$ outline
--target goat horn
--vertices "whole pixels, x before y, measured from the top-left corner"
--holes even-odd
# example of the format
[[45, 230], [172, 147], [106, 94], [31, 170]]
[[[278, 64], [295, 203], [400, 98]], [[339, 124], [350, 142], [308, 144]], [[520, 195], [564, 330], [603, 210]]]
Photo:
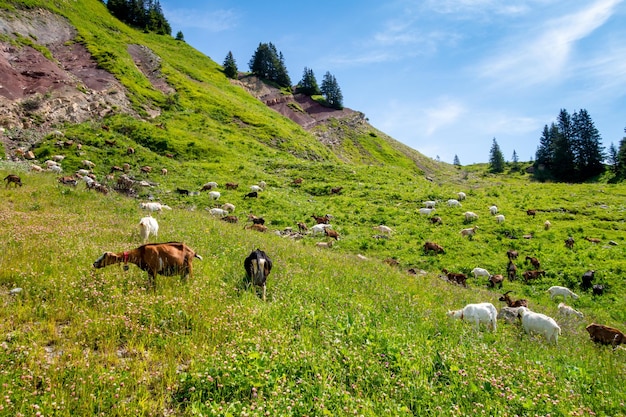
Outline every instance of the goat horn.
[[510, 293], [511, 292], [513, 291], [511, 290], [510, 290], [506, 292], [502, 295], [504, 296]]

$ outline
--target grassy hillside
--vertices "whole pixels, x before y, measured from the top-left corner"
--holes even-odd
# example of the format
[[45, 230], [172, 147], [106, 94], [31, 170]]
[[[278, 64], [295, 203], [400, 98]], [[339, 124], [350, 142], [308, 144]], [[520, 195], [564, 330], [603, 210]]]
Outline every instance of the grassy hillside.
[[[2, 389], [0, 416], [31, 415], [85, 416], [384, 415], [544, 415], [559, 416], [624, 414], [626, 351], [593, 345], [584, 328], [593, 321], [626, 330], [624, 184], [536, 184], [519, 172], [493, 177], [480, 166], [457, 168], [428, 159], [369, 126], [338, 118], [317, 128], [336, 140], [327, 145], [227, 81], [216, 64], [184, 43], [132, 30], [111, 18], [98, 0], [19, 2], [60, 12], [77, 27], [79, 37], [102, 66], [123, 82], [137, 115], [117, 113], [82, 124], [58, 126], [64, 137], [52, 134], [33, 150], [39, 162], [62, 153], [64, 174], [72, 175], [86, 158], [96, 163], [95, 176], [112, 188], [105, 178], [114, 165], [130, 164], [130, 175], [155, 185], [141, 188], [136, 198], [87, 191], [82, 181], [76, 188], [60, 185], [55, 174], [27, 172], [29, 165], [0, 161], [0, 179], [13, 172], [22, 176], [24, 187], [0, 187], [0, 304], [0, 382]], [[475, 331], [470, 324], [448, 319], [445, 311], [488, 300], [499, 308], [501, 291], [488, 288], [484, 279], [469, 278], [469, 289], [450, 284], [440, 277], [442, 268], [467, 273], [477, 266], [506, 275], [508, 248], [520, 251], [519, 272], [532, 268], [522, 260], [526, 255], [539, 257], [547, 276], [529, 283], [505, 281], [503, 290], [529, 300], [531, 309], [553, 316], [563, 330], [557, 347], [523, 333], [519, 324], [498, 323], [497, 332]], [[175, 277], [158, 277], [156, 289], [147, 289], [147, 275], [132, 265], [127, 272], [115, 265], [98, 271], [90, 266], [105, 251], [122, 251], [138, 247], [139, 202], [151, 199], [166, 203], [174, 209], [157, 215], [160, 226], [158, 241], [184, 241], [205, 258], [194, 262], [194, 275], [186, 283]], [[243, 258], [256, 247], [266, 250], [275, 265], [268, 282], [268, 301], [264, 303], [244, 281]], [[341, 236], [329, 251], [314, 246], [327, 238], [307, 235], [298, 241], [274, 234], [302, 221], [312, 226], [311, 214], [333, 214], [332, 226]], [[161, 58], [161, 71], [176, 93], [163, 94], [137, 69], [126, 48], [129, 43], [145, 44]], [[585, 319], [561, 317], [546, 291], [552, 285], [566, 285], [581, 296], [570, 304], [585, 314]], [[206, 209], [228, 202], [235, 204], [240, 223], [229, 224], [210, 216]], [[596, 297], [579, 289], [580, 277], [588, 269], [596, 269], [596, 282], [606, 286], [606, 294]], [[178, 187], [197, 192], [206, 181], [218, 181], [221, 198], [215, 202], [205, 193], [187, 196], [175, 192]], [[242, 227], [249, 213], [265, 217], [269, 233], [259, 233]], [[418, 211], [424, 200], [438, 200], [435, 211], [444, 224], [436, 225]], [[468, 195], [461, 208], [448, 207], [446, 201], [462, 190]], [[446, 254], [423, 254], [426, 240], [442, 244]], [[243, 197], [260, 180], [268, 183], [257, 199]], [[507, 219], [498, 225], [487, 208], [495, 203]], [[382, 223], [395, 229], [390, 238], [383, 238], [372, 228]], [[475, 238], [461, 238], [460, 229], [478, 224]], [[480, 215], [477, 221], [466, 224], [462, 213], [468, 209]], [[81, 143], [83, 148], [56, 146], [59, 140]], [[563, 245], [569, 235], [577, 241], [571, 251]], [[240, 183], [238, 190], [225, 190], [226, 181]], [[145, 164], [154, 168], [148, 175], [139, 170]], [[601, 244], [588, 243], [584, 237], [600, 238]], [[538, 209], [535, 217], [527, 216], [526, 209]], [[341, 186], [339, 195], [329, 190]]]

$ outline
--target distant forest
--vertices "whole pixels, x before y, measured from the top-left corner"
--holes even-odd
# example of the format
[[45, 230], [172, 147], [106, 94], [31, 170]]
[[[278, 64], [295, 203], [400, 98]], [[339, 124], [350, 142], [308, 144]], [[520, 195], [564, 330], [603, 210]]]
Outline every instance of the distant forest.
[[171, 28], [163, 13], [159, 0], [106, 0], [106, 6], [110, 13], [117, 18], [130, 26], [143, 30], [160, 34], [171, 35]]

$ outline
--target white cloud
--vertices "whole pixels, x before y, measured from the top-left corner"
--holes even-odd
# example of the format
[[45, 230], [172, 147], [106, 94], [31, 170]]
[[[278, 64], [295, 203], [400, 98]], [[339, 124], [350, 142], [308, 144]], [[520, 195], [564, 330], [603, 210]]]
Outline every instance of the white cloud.
[[578, 41], [588, 36], [601, 26], [611, 17], [621, 0], [600, 0], [579, 11], [545, 22], [540, 28], [540, 33], [526, 42], [526, 34], [515, 40], [508, 40], [504, 46], [505, 52], [498, 56], [492, 57], [482, 64], [479, 72], [483, 76], [500, 80], [522, 87], [555, 79], [562, 79], [568, 75], [566, 70], [573, 49]]

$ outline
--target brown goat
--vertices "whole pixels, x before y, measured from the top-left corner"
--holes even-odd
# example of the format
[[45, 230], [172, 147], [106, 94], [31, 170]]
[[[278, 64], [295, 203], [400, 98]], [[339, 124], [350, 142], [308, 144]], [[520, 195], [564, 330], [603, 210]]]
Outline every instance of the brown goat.
[[16, 187], [19, 186], [21, 187], [23, 185], [19, 176], [14, 174], [8, 174], [3, 180], [7, 181], [5, 189], [6, 187], [7, 189], [9, 185], [12, 184]]
[[261, 232], [266, 232], [268, 229], [266, 225], [260, 224], [254, 223], [256, 224], [248, 225], [250, 226], [245, 226], [245, 229], [253, 230]]
[[517, 272], [517, 268], [515, 264], [511, 261], [509, 261], [509, 263], [507, 266], [507, 275], [510, 281], [511, 280], [512, 281], [516, 279], [517, 278], [516, 274]]
[[490, 275], [489, 280], [489, 284], [493, 289], [497, 286], [499, 287], [497, 288], [502, 288], [503, 282], [504, 280], [503, 275], [499, 274], [493, 274], [495, 275]]
[[539, 260], [535, 257], [526, 256], [525, 260], [526, 260], [527, 263], [529, 261], [536, 270], [539, 270], [540, 268], [540, 264]]
[[311, 217], [315, 219], [318, 225], [319, 224], [329, 224], [330, 220], [328, 216], [326, 215], [322, 216], [318, 216], [314, 214]]
[[524, 282], [528, 282], [532, 279], [536, 279], [542, 276], [545, 277], [545, 271], [541, 270], [535, 270], [531, 271], [526, 271], [522, 274], [524, 279]]
[[510, 298], [509, 293], [513, 291], [508, 291], [502, 295], [503, 296], [499, 298], [499, 302], [500, 301], [506, 302], [507, 306], [510, 307], [528, 307], [528, 304], [526, 299], [522, 299], [514, 300]]
[[536, 214], [536, 210], [530, 209], [529, 209], [526, 211], [527, 215], [532, 216], [534, 217]]
[[618, 345], [626, 342], [626, 336], [619, 330], [615, 328], [603, 325], [592, 323], [586, 327], [586, 329], [590, 335], [591, 340], [597, 343], [611, 345], [615, 347]]
[[336, 187], [331, 188], [331, 194], [337, 194], [341, 193], [342, 189], [344, 188], [340, 186]]
[[435, 216], [428, 219], [434, 224], [443, 224], [442, 219], [440, 216]]
[[225, 188], [228, 190], [233, 190], [238, 188], [238, 183], [229, 182], [225, 184]]
[[571, 236], [566, 239], [565, 240], [565, 246], [570, 249], [573, 249], [574, 245], [574, 240]]
[[424, 245], [424, 252], [428, 253], [426, 252], [432, 251], [436, 253], [445, 253], [445, 252], [444, 248], [440, 245], [434, 242], [432, 242], [426, 241]]
[[305, 233], [307, 230], [308, 232], [308, 228], [304, 222], [299, 222], [297, 223], [298, 229], [301, 233]]
[[148, 272], [149, 276], [149, 283], [152, 288], [155, 288], [157, 274], [167, 276], [180, 275], [184, 280], [188, 276], [192, 276], [192, 262], [194, 258], [202, 259], [202, 257], [184, 243], [178, 242], [169, 242], [165, 243], [155, 243], [143, 245], [135, 249], [118, 253], [106, 252], [93, 263], [93, 268], [101, 268], [115, 264], [124, 263], [126, 268], [128, 263], [134, 263], [141, 269]]
[[221, 220], [222, 220], [229, 223], [238, 223], [239, 220], [237, 216], [231, 215], [221, 218]]
[[601, 242], [602, 241], [598, 238], [593, 238], [585, 237], [584, 239], [592, 243], [596, 243], [596, 244]]
[[467, 287], [466, 280], [467, 280], [467, 276], [465, 274], [461, 273], [456, 273], [448, 272], [447, 269], [443, 268], [442, 271], [447, 277], [450, 282], [456, 283], [465, 287]]
[[334, 230], [328, 229], [330, 228], [325, 228], [324, 231], [326, 235], [327, 236], [332, 238], [336, 240], [338, 240], [339, 236], [338, 232]]
[[507, 256], [510, 261], [517, 259], [519, 254], [518, 255], [518, 251], [512, 250], [508, 250], [507, 252]]

